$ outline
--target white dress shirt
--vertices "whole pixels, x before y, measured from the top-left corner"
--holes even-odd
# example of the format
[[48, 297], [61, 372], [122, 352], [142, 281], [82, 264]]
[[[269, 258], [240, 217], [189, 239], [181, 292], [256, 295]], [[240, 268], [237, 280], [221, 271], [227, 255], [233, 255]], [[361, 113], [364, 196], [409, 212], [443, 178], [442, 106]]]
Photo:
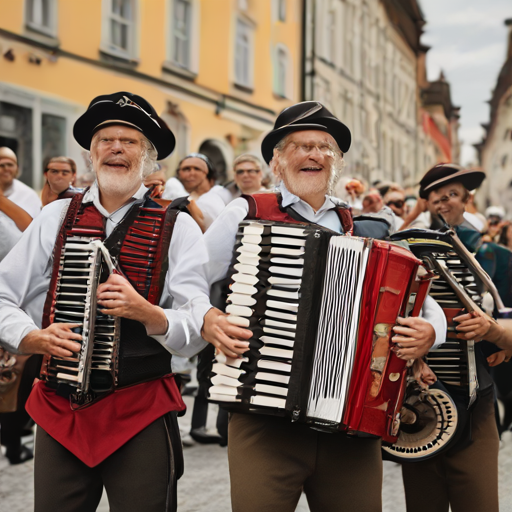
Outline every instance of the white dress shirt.
[[[53, 268], [52, 253], [59, 230], [71, 199], [54, 201], [46, 206], [25, 232], [19, 242], [0, 264], [0, 343], [10, 351], [16, 351], [22, 339], [30, 332], [41, 327], [43, 309]], [[152, 336], [173, 354], [190, 357], [206, 346], [200, 335], [204, 316], [209, 309], [208, 286], [204, 272], [207, 255], [200, 229], [189, 215], [180, 212], [177, 218], [169, 248], [169, 268], [166, 275], [163, 293], [159, 304], [163, 309], [169, 324], [166, 334]], [[96, 182], [84, 196], [84, 202], [92, 202], [106, 219], [106, 235], [109, 236], [112, 231], [122, 220], [134, 201], [141, 202], [147, 189], [142, 185], [129, 202], [110, 215], [100, 203], [98, 190]]]
[[[207, 277], [210, 285], [224, 278], [228, 271], [232, 258], [232, 254], [239, 223], [247, 216], [249, 209], [247, 201], [243, 198], [238, 198], [231, 202], [223, 211], [205, 234], [204, 237], [209, 257], [207, 268]], [[309, 221], [341, 233], [342, 229], [338, 216], [332, 208], [337, 204], [332, 197], [327, 195], [324, 204], [317, 212], [307, 203], [287, 190], [283, 182], [279, 188], [282, 198], [282, 207], [292, 205], [293, 210]], [[424, 304], [421, 316], [431, 323], [436, 333], [436, 339], [433, 348], [438, 346], [446, 341], [447, 324], [445, 316], [441, 308], [429, 295]]]
[[[12, 185], [3, 193], [6, 197], [18, 206], [22, 208], [33, 218], [37, 216], [41, 209], [41, 200], [34, 190], [19, 180], [14, 179]], [[6, 256], [22, 236], [22, 232], [18, 228], [13, 220], [3, 212], [0, 212], [0, 261]]]

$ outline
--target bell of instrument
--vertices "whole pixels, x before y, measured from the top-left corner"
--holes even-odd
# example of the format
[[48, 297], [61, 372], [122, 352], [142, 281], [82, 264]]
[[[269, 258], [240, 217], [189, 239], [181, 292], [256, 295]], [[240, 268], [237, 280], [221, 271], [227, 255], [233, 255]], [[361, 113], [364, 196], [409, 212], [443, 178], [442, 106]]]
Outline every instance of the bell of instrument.
[[401, 421], [399, 435], [397, 442], [388, 446], [383, 446], [384, 459], [401, 463], [418, 461], [428, 459], [443, 450], [452, 440], [456, 432], [458, 423], [458, 415], [457, 408], [453, 400], [444, 390], [433, 388], [425, 390], [415, 385], [404, 401], [401, 413]]

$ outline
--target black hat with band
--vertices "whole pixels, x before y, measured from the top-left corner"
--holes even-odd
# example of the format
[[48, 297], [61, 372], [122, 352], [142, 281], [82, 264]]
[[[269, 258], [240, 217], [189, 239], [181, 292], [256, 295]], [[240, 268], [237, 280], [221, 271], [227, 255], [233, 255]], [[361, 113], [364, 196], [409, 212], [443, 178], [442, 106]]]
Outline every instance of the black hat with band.
[[426, 200], [432, 191], [445, 186], [451, 183], [459, 182], [469, 191], [479, 188], [486, 176], [485, 172], [478, 170], [468, 170], [456, 164], [450, 163], [442, 163], [435, 166], [428, 171], [419, 183], [420, 187], [419, 196]]
[[153, 144], [158, 154], [158, 160], [166, 158], [174, 149], [176, 141], [174, 135], [167, 125], [158, 115], [150, 103], [140, 96], [127, 92], [118, 92], [113, 94], [98, 96], [91, 101], [86, 112], [76, 121], [73, 130], [73, 134], [78, 143], [85, 149], [89, 150], [93, 136], [98, 130], [111, 125], [124, 125], [138, 130]]
[[349, 150], [351, 143], [351, 133], [348, 127], [331, 114], [332, 113], [320, 103], [315, 101], [305, 101], [292, 106], [285, 109], [280, 113], [275, 122], [274, 129], [266, 135], [262, 143], [262, 156], [268, 164], [273, 156], [273, 151], [276, 145], [288, 134], [296, 131], [311, 130], [320, 130], [329, 133], [335, 140], [340, 150], [344, 153]]

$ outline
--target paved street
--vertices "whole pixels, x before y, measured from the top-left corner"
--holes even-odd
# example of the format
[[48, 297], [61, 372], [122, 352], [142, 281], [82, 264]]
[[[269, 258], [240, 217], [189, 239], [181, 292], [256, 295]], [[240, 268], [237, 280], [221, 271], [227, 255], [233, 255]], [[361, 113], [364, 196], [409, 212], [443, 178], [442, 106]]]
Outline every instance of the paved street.
[[[229, 482], [226, 449], [211, 445], [196, 445], [185, 449], [185, 474], [179, 483], [179, 512], [230, 512], [229, 491]], [[11, 512], [32, 512], [33, 492], [32, 479], [33, 463], [31, 462], [18, 466], [9, 466], [6, 459], [0, 455], [0, 510]], [[386, 462], [384, 470], [383, 508], [384, 512], [405, 512], [405, 505], [399, 465]], [[512, 487], [509, 482], [512, 474], [512, 433], [508, 432], [504, 437], [500, 454], [500, 502], [502, 511], [512, 511]], [[188, 431], [192, 405], [192, 397], [184, 397], [190, 410], [182, 420], [181, 425], [184, 431]], [[304, 495], [297, 508], [297, 512], [305, 512], [309, 510]], [[108, 504], [105, 495], [98, 512], [108, 512]], [[216, 415], [212, 406], [208, 422], [213, 425]], [[428, 492], [428, 483], [425, 490]]]

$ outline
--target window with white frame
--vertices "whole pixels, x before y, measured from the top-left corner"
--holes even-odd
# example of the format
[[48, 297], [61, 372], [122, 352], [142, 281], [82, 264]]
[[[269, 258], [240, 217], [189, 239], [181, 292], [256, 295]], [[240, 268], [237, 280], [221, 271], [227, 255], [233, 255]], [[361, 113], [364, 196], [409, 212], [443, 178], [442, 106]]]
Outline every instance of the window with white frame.
[[276, 50], [275, 63], [275, 86], [274, 90], [276, 94], [282, 97], [289, 97], [289, 81], [288, 77], [289, 73], [289, 60], [287, 50], [281, 46], [278, 46]]
[[172, 62], [177, 65], [186, 69], [191, 68], [191, 36], [192, 14], [192, 4], [191, 0], [174, 0], [173, 9], [172, 42]]
[[105, 49], [109, 52], [122, 57], [131, 58], [135, 58], [135, 20], [136, 16], [135, 9], [135, 0], [103, 0], [106, 4], [106, 17], [104, 25], [105, 31], [105, 41], [106, 39]]
[[244, 21], [237, 18], [236, 33], [235, 62], [235, 80], [236, 84], [246, 87], [252, 87], [252, 28]]
[[56, 32], [56, 0], [27, 0], [26, 7], [26, 24], [28, 28], [35, 30], [49, 36], [55, 36]]

